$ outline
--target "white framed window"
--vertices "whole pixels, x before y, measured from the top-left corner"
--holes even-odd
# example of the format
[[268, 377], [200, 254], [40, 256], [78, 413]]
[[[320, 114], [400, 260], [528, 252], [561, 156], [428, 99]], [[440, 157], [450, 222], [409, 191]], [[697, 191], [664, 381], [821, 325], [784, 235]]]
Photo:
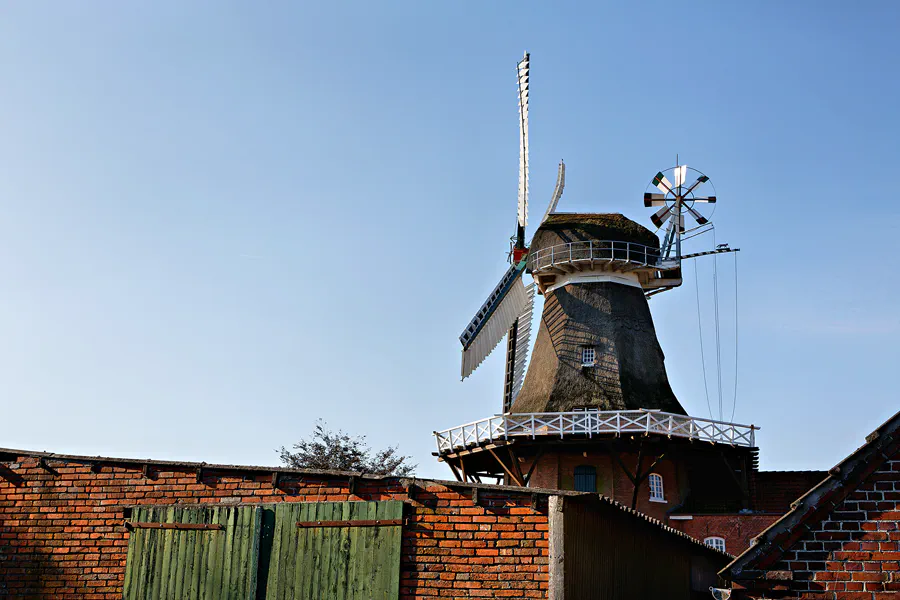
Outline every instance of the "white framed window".
[[650, 493], [650, 502], [665, 502], [663, 479], [661, 475], [652, 472], [648, 477], [648, 481]]
[[582, 366], [594, 366], [595, 362], [596, 355], [594, 347], [583, 347], [582, 350]]
[[717, 536], [711, 536], [704, 539], [704, 543], [708, 546], [720, 551], [724, 552], [726, 551], [725, 540], [724, 538]]

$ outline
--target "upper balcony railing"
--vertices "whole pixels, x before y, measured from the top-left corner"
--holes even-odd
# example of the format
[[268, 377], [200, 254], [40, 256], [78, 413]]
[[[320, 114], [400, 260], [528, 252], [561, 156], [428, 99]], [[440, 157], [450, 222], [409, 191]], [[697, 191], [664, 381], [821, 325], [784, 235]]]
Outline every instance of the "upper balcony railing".
[[755, 447], [755, 431], [758, 427], [692, 417], [678, 414], [644, 410], [622, 411], [599, 411], [586, 410], [569, 412], [508, 414], [495, 416], [434, 433], [439, 454], [445, 454], [496, 441], [506, 441], [518, 437], [536, 439], [540, 437], [592, 437], [596, 435], [620, 435], [624, 433], [656, 434], [693, 440], [747, 447]]
[[528, 255], [528, 266], [531, 272], [540, 271], [560, 264], [573, 264], [580, 265], [586, 263], [591, 266], [597, 263], [629, 263], [635, 267], [662, 267], [667, 265], [661, 264], [660, 250], [657, 248], [632, 242], [605, 240], [589, 240], [556, 245], [541, 249]]

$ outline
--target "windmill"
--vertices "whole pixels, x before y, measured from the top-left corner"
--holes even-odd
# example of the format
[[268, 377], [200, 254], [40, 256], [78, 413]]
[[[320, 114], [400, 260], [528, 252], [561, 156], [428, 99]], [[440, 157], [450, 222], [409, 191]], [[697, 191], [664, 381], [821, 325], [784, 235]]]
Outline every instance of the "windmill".
[[[528, 52], [517, 65], [517, 90], [519, 114], [519, 166], [516, 229], [509, 257], [511, 265], [458, 339], [463, 345], [461, 375], [463, 379], [469, 376], [507, 335], [507, 348], [503, 403], [503, 412], [507, 412], [520, 389], [524, 378], [530, 335], [534, 293], [534, 284], [525, 285], [523, 280], [528, 252], [526, 241], [526, 229], [528, 222], [529, 178], [529, 130], [528, 125], [530, 61]], [[542, 224], [555, 209], [562, 194], [565, 182], [565, 164], [560, 162], [556, 185], [549, 205], [542, 219]]]
[[[682, 234], [686, 233], [685, 224], [685, 213], [691, 216], [699, 226], [707, 225], [710, 221], [694, 208], [695, 203], [716, 203], [716, 195], [700, 196], [698, 192], [700, 187], [710, 181], [708, 176], [697, 170], [683, 165], [676, 165], [676, 167], [658, 172], [647, 188], [656, 187], [661, 193], [644, 192], [644, 203], [646, 207], [662, 207], [650, 219], [658, 229], [668, 222], [668, 224], [661, 248], [661, 259], [666, 260], [670, 258], [674, 247], [675, 259], [679, 262], [683, 257], [681, 251]], [[688, 170], [697, 176], [693, 183], [687, 186]], [[674, 186], [665, 174], [673, 174]]]

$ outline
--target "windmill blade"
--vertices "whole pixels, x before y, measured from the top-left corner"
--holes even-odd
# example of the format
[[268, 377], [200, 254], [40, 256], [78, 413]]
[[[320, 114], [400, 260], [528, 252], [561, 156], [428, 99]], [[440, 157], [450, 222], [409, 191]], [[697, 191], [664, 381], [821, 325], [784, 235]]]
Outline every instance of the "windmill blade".
[[462, 365], [462, 378], [469, 376], [493, 350], [522, 312], [527, 302], [522, 276], [524, 272], [525, 260], [510, 267], [461, 335], [459, 339], [463, 346]]
[[685, 192], [685, 196], [686, 195], [692, 192], [699, 186], [709, 180], [708, 176], [702, 175], [688, 188], [689, 189]]
[[716, 203], [716, 196], [710, 196], [708, 197], [696, 197], [688, 199], [692, 202], [709, 203]]
[[684, 185], [685, 181], [687, 166], [685, 165], [681, 165], [676, 167], [674, 171], [675, 183], [675, 187], [678, 188], [682, 187]]
[[645, 207], [664, 206], [666, 203], [665, 198], [665, 194], [644, 193], [644, 201]]
[[685, 205], [683, 208], [696, 220], [698, 224], [704, 225], [709, 222], [704, 216], [692, 208]]
[[527, 226], [528, 210], [529, 152], [528, 113], [529, 91], [530, 63], [530, 55], [526, 52], [523, 59], [517, 65], [517, 77], [520, 130], [520, 147], [518, 193], [518, 225], [523, 228]]
[[651, 216], [651, 220], [654, 224], [658, 228], [662, 226], [665, 221], [671, 216], [672, 207], [668, 206], [664, 206], [664, 207]]
[[[509, 402], [510, 406], [516, 398], [522, 387], [524, 380], [530, 346], [530, 340], [535, 288], [534, 282], [525, 286], [526, 305], [517, 320], [518, 324], [515, 353], [515, 360], [512, 391], [512, 396]], [[510, 407], [506, 407], [507, 413]]]
[[543, 224], [547, 219], [555, 210], [562, 195], [565, 185], [565, 165], [563, 161], [561, 161], [558, 170], [558, 175], [554, 191], [549, 205], [542, 219], [540, 224]]
[[662, 172], [658, 172], [656, 176], [652, 179], [652, 184], [662, 191], [664, 194], [668, 193], [672, 193], [673, 188], [671, 184], [667, 179]]

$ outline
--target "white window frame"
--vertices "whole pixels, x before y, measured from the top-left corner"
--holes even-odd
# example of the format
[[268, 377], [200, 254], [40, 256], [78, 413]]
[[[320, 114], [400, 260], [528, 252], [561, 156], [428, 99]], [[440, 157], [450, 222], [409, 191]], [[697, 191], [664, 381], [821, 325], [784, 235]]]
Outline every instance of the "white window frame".
[[704, 539], [704, 544], [710, 547], [722, 552], [726, 552], [726, 546], [725, 539], [720, 536], [710, 536], [705, 538]]
[[662, 476], [657, 473], [651, 473], [648, 477], [648, 484], [650, 495], [649, 500], [652, 502], [666, 503], [664, 491], [664, 481]]
[[596, 351], [594, 347], [590, 346], [586, 346], [582, 348], [582, 358], [581, 356], [582, 366], [587, 367], [596, 365]]

